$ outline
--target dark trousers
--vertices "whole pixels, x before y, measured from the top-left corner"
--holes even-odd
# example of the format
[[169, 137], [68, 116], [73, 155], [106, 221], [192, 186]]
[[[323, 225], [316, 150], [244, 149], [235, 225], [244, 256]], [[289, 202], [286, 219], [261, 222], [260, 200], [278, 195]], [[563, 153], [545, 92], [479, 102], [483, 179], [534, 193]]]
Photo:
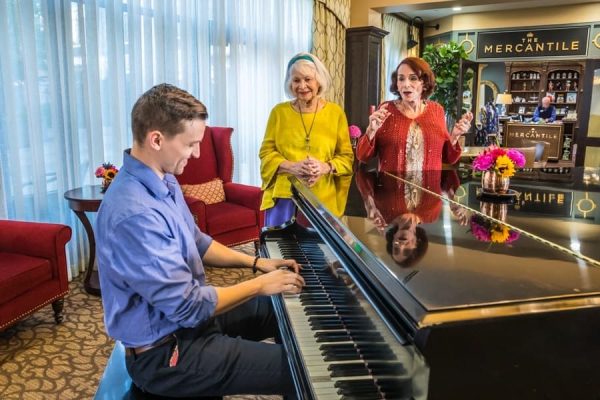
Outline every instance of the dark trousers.
[[[278, 331], [270, 297], [259, 297], [245, 303], [228, 312], [218, 316], [199, 327], [175, 331], [176, 343], [166, 344], [137, 355], [126, 356], [127, 369], [134, 383], [145, 392], [163, 396], [182, 397], [207, 396], [217, 396], [237, 394], [280, 394], [294, 397], [294, 390], [286, 353], [282, 344], [259, 342], [264, 339], [276, 336]], [[176, 346], [178, 347], [179, 355], [177, 365], [169, 368], [169, 361]]]

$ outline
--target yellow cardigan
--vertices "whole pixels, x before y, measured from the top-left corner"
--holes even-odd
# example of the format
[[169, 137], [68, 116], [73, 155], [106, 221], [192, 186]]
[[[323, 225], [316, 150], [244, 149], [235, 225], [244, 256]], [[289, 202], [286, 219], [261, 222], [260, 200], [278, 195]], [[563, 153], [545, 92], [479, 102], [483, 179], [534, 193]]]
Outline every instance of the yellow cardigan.
[[[314, 121], [314, 125], [309, 137], [309, 148], [307, 153], [306, 138], [306, 133], [302, 125], [301, 114], [293, 108], [291, 102], [284, 102], [275, 106], [271, 112], [266, 129], [265, 135], [259, 153], [261, 164], [261, 172], [263, 196], [260, 210], [268, 209], [274, 206], [276, 198], [291, 198], [290, 174], [284, 173], [277, 173], [279, 166], [285, 160], [296, 162], [306, 158], [308, 154], [323, 162], [331, 162], [338, 176], [351, 174], [354, 157], [350, 141], [347, 121], [344, 111], [335, 103], [327, 102], [323, 108], [317, 112]], [[311, 189], [321, 200], [330, 203], [325, 199], [335, 199], [335, 187], [330, 179], [325, 176], [320, 178]], [[315, 113], [304, 113], [304, 124], [309, 131]], [[339, 214], [339, 210], [331, 209], [334, 213]]]

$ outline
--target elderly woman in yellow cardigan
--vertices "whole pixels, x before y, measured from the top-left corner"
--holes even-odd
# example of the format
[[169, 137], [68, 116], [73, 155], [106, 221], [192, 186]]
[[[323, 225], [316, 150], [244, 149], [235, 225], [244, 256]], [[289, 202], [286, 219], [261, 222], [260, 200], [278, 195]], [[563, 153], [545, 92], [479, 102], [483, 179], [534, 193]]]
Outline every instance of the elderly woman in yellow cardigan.
[[344, 210], [340, 210], [335, 193], [334, 177], [352, 174], [353, 154], [349, 136], [347, 120], [343, 110], [336, 104], [325, 100], [321, 97], [329, 89], [331, 81], [330, 75], [320, 60], [310, 53], [299, 53], [288, 62], [285, 85], [286, 94], [293, 100], [278, 104], [272, 109], [260, 151], [262, 186], [263, 194], [261, 210], [265, 210], [265, 226], [277, 226], [291, 219], [295, 210], [291, 198], [291, 185], [288, 176], [294, 176], [303, 181], [334, 213], [341, 215]]

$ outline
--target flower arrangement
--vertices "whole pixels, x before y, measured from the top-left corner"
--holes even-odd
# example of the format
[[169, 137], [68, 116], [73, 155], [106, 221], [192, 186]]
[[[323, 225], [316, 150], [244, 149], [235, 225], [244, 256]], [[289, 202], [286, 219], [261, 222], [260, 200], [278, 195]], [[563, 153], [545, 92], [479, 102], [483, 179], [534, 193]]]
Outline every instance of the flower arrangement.
[[525, 156], [520, 151], [513, 149], [504, 149], [493, 145], [484, 150], [484, 151], [475, 158], [472, 164], [473, 169], [477, 171], [493, 171], [502, 178], [507, 178], [512, 177], [515, 173], [515, 168], [522, 168], [525, 164]]
[[349, 128], [349, 134], [351, 141], [353, 147], [356, 147], [357, 142], [360, 137], [362, 133], [359, 127], [355, 125], [350, 125]]
[[349, 134], [351, 139], [359, 139], [362, 134], [362, 133], [359, 127], [355, 125], [350, 125], [349, 128]]
[[489, 220], [479, 215], [476, 214], [471, 217], [470, 224], [470, 230], [478, 241], [509, 244], [515, 241], [520, 237], [520, 233], [511, 229], [506, 225], [493, 220]]
[[115, 177], [119, 170], [114, 164], [107, 162], [97, 168], [95, 172], [95, 177], [103, 179], [102, 184], [102, 192], [105, 192], [108, 187], [112, 181]]

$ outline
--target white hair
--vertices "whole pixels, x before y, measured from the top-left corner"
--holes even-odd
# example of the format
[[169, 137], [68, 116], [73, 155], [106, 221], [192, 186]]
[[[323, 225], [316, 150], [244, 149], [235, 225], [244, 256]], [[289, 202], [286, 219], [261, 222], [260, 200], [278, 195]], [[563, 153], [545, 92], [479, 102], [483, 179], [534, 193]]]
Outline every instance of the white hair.
[[319, 84], [318, 95], [321, 95], [328, 92], [331, 85], [331, 77], [326, 68], [316, 55], [304, 52], [301, 52], [292, 57], [287, 68], [285, 80], [285, 93], [290, 98], [295, 98], [295, 95], [292, 90], [292, 78], [293, 72], [305, 67], [311, 68], [315, 73], [315, 78]]

